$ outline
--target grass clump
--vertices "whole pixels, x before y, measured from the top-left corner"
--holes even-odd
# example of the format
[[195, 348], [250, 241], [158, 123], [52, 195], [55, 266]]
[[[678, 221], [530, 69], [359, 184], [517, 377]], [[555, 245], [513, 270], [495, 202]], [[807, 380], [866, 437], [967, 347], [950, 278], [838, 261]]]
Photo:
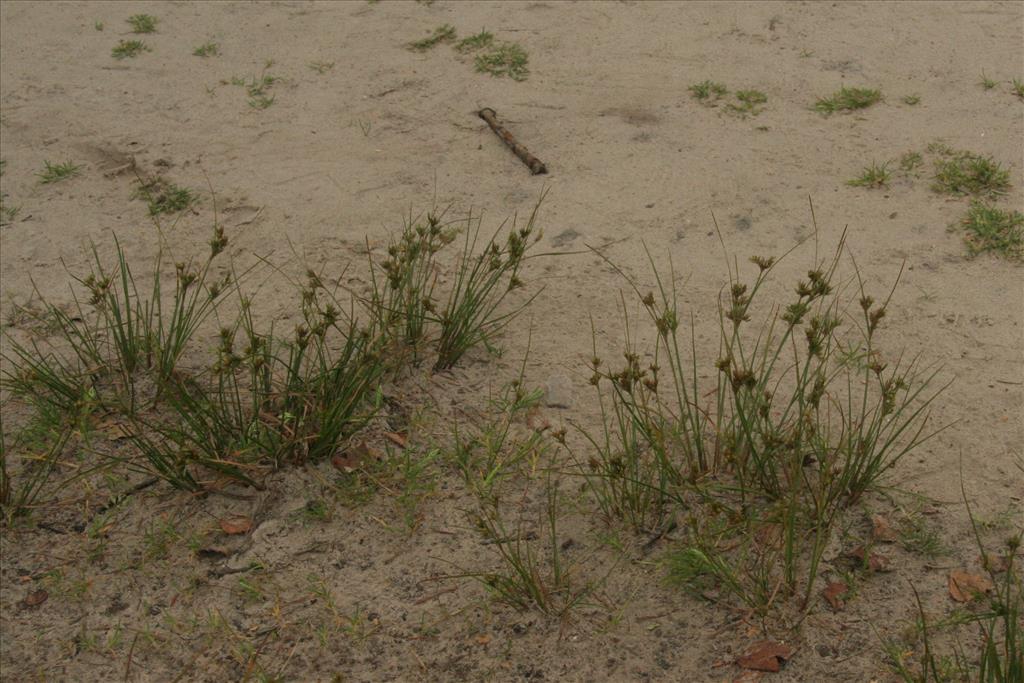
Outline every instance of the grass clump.
[[737, 100], [739, 100], [739, 104], [730, 104], [729, 109], [734, 112], [744, 116], [749, 115], [756, 115], [763, 111], [762, 105], [767, 102], [767, 97], [763, 92], [756, 90], [742, 90], [735, 93]]
[[1012, 92], [1019, 98], [1024, 99], [1024, 80], [1014, 78], [1011, 82]]
[[154, 217], [164, 214], [177, 213], [190, 207], [197, 201], [197, 197], [190, 189], [181, 187], [160, 178], [147, 181], [140, 181], [140, 185], [133, 194], [133, 198], [144, 200], [147, 204], [149, 215]]
[[847, 181], [847, 185], [860, 187], [877, 188], [887, 186], [892, 174], [888, 169], [888, 162], [884, 163], [880, 165], [874, 162], [870, 166], [866, 167], [858, 177]]
[[[229, 84], [245, 88], [249, 98], [248, 103], [250, 107], [259, 110], [267, 109], [273, 104], [276, 96], [268, 95], [270, 89], [280, 78], [267, 74], [265, 68], [259, 77], [253, 76], [247, 80], [241, 77], [235, 76], [230, 79]], [[273, 62], [268, 62], [266, 69], [271, 66]]]
[[993, 197], [1005, 194], [1010, 187], [1009, 171], [991, 157], [965, 152], [957, 152], [951, 158], [936, 161], [933, 190], [937, 192], [954, 195], [968, 195]]
[[478, 33], [460, 40], [455, 45], [455, 50], [463, 54], [473, 52], [491, 46], [494, 40], [493, 34], [485, 30]]
[[881, 90], [864, 88], [851, 88], [843, 87], [828, 98], [820, 98], [814, 105], [815, 110], [826, 115], [841, 111], [848, 111], [866, 108], [875, 104], [882, 99]]
[[993, 252], [1008, 258], [1018, 260], [1024, 258], [1024, 214], [1016, 210], [1002, 210], [995, 206], [975, 199], [961, 222], [961, 227], [965, 233], [964, 238], [971, 254]]
[[20, 207], [12, 206], [5, 202], [8, 195], [0, 192], [0, 227], [5, 227], [12, 224], [15, 218], [20, 211]]
[[901, 101], [909, 106], [915, 106], [920, 103], [921, 99], [920, 95], [914, 94], [906, 95], [901, 98]]
[[215, 42], [210, 41], [195, 48], [192, 53], [195, 56], [203, 57], [204, 58], [219, 55], [219, 45]]
[[158, 21], [156, 17], [145, 14], [138, 14], [130, 17], [126, 20], [131, 27], [133, 33], [142, 34], [146, 34], [155, 32]]
[[150, 48], [141, 41], [137, 40], [132, 40], [128, 41], [122, 40], [112, 50], [112, 56], [116, 59], [120, 60], [128, 58], [133, 58], [145, 51], [150, 51]]
[[79, 175], [82, 167], [69, 161], [62, 163], [54, 164], [48, 161], [44, 161], [44, 170], [36, 174], [39, 179], [40, 184], [50, 184], [66, 180]]
[[980, 79], [979, 84], [983, 89], [988, 90], [994, 89], [998, 84], [998, 82], [986, 76], [983, 70]]
[[474, 63], [476, 71], [498, 77], [507, 76], [513, 80], [518, 81], [524, 81], [528, 74], [528, 54], [518, 43], [505, 42], [500, 45], [492, 47], [476, 57]]
[[701, 82], [690, 86], [688, 89], [693, 97], [708, 105], [712, 105], [720, 98], [729, 92], [724, 84], [707, 80]]
[[911, 151], [905, 153], [900, 157], [899, 162], [900, 169], [906, 173], [909, 173], [920, 167], [924, 163], [922, 155], [919, 152]]
[[409, 44], [408, 48], [414, 51], [424, 52], [432, 48], [442, 42], [451, 42], [455, 40], [456, 36], [456, 29], [447, 23], [434, 29], [430, 36]]

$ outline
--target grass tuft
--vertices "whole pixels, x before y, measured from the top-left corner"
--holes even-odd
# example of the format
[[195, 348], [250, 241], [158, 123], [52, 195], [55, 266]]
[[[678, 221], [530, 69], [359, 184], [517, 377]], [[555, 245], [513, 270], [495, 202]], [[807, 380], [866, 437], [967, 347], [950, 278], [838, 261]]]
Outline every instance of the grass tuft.
[[735, 93], [736, 98], [739, 100], [739, 104], [729, 104], [730, 110], [744, 116], [749, 115], [756, 115], [763, 111], [762, 105], [767, 102], [767, 97], [763, 92], [756, 90], [742, 90]]
[[197, 200], [196, 195], [187, 188], [183, 188], [160, 178], [144, 182], [140, 181], [140, 185], [133, 194], [133, 198], [142, 199], [147, 203], [149, 215], [154, 216], [171, 213], [177, 213], [191, 207]]
[[142, 34], [146, 34], [155, 32], [158, 21], [156, 17], [145, 14], [138, 14], [130, 17], [126, 20], [131, 27], [133, 33]]
[[211, 41], [203, 44], [194, 49], [192, 53], [194, 56], [207, 57], [216, 56], [220, 54], [219, 49], [219, 45], [215, 42]]
[[688, 89], [692, 96], [706, 104], [711, 105], [720, 98], [729, 92], [724, 84], [705, 79], [704, 81], [690, 86]]
[[427, 51], [442, 42], [451, 42], [455, 40], [456, 36], [456, 29], [447, 23], [434, 29], [430, 36], [420, 40], [412, 42], [407, 46], [410, 50], [422, 52]]
[[79, 175], [82, 167], [69, 161], [58, 164], [53, 164], [48, 161], [44, 161], [44, 170], [36, 174], [39, 179], [40, 184], [50, 184], [66, 180]]
[[1007, 258], [1018, 260], [1024, 258], [1024, 214], [1016, 210], [1002, 210], [995, 206], [975, 199], [961, 222], [961, 227], [966, 233], [964, 237], [970, 253], [975, 254], [986, 252], [994, 252]]
[[482, 54], [477, 55], [474, 62], [475, 68], [478, 72], [485, 73], [498, 77], [507, 76], [513, 80], [518, 81], [524, 81], [528, 74], [528, 53], [517, 43], [505, 42], [497, 46], [492, 47]]
[[128, 58], [133, 58], [145, 51], [151, 51], [150, 48], [141, 41], [135, 40], [128, 41], [122, 40], [112, 50], [112, 56], [116, 59], [120, 60]]
[[879, 165], [873, 161], [870, 166], [865, 168], [858, 177], [847, 181], [847, 185], [860, 187], [879, 188], [887, 186], [892, 174], [888, 169], [888, 162]]
[[814, 105], [815, 110], [826, 115], [841, 111], [848, 111], [866, 108], [875, 104], [882, 99], [881, 91], [876, 89], [843, 87], [828, 98], [820, 98]]
[[998, 84], [998, 82], [986, 76], [983, 70], [980, 79], [979, 84], [983, 89], [988, 90], [994, 89]]
[[479, 33], [473, 35], [462, 39], [455, 44], [455, 50], [463, 54], [473, 52], [491, 46], [494, 40], [494, 36], [489, 31], [484, 30]]
[[954, 195], [968, 195], [993, 197], [1005, 194], [1010, 187], [1009, 172], [991, 157], [987, 157], [968, 152], [957, 152], [950, 158], [936, 162], [933, 189], [937, 192]]
[[1024, 99], [1024, 80], [1014, 78], [1011, 82], [1012, 92], [1019, 98]]
[[914, 94], [909, 94], [911, 95], [906, 95], [901, 98], [901, 101], [909, 106], [915, 106], [920, 103], [921, 99], [920, 95]]

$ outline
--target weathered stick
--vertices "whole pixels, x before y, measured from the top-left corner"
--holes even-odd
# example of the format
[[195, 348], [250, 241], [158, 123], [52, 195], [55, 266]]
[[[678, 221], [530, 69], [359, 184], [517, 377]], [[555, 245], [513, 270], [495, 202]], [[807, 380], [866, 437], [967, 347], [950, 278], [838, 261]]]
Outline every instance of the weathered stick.
[[511, 133], [497, 121], [495, 110], [488, 108], [483, 108], [477, 113], [490, 127], [495, 133], [524, 163], [534, 175], [547, 173], [546, 166], [522, 145], [518, 143]]

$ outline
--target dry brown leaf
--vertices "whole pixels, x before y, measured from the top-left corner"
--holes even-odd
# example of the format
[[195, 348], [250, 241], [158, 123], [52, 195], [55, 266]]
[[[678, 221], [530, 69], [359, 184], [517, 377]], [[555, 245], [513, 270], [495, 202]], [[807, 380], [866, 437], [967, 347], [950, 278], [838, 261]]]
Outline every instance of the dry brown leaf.
[[491, 635], [487, 634], [481, 634], [476, 637], [476, 641], [479, 645], [484, 646], [490, 643], [492, 639]]
[[407, 445], [407, 437], [400, 433], [394, 432], [384, 432], [384, 437], [396, 445], [400, 448], [404, 449]]
[[844, 597], [849, 591], [849, 587], [843, 582], [833, 582], [828, 584], [822, 592], [823, 596], [832, 608], [837, 611], [842, 609], [845, 605]]
[[875, 515], [871, 517], [872, 529], [872, 539], [877, 542], [883, 542], [887, 543], [896, 541], [898, 537], [896, 532], [885, 517], [881, 515]]
[[793, 648], [785, 644], [775, 641], [763, 640], [755, 643], [748, 647], [745, 653], [737, 659], [737, 663], [740, 667], [757, 671], [774, 672], [780, 671], [781, 667], [793, 654]]
[[949, 573], [948, 584], [950, 596], [958, 602], [969, 602], [977, 595], [986, 593], [994, 589], [992, 581], [986, 576], [973, 574], [960, 570], [954, 570]]
[[48, 597], [47, 591], [43, 589], [39, 589], [28, 594], [21, 602], [22, 608], [33, 608], [38, 606], [47, 601]]
[[863, 545], [851, 551], [850, 556], [858, 560], [862, 566], [866, 566], [871, 572], [887, 572], [892, 571], [890, 560], [885, 556], [875, 553], [868, 553]]
[[252, 527], [252, 522], [251, 518], [240, 516], [228, 518], [220, 520], [220, 525], [225, 534], [232, 535], [236, 535], [248, 533]]

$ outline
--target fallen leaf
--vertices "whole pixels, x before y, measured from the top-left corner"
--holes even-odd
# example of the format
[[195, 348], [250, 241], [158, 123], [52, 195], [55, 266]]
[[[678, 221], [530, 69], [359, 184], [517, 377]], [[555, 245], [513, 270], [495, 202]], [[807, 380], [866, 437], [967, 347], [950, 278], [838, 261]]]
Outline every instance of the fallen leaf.
[[973, 574], [960, 570], [952, 570], [949, 575], [948, 584], [950, 596], [958, 602], [968, 602], [977, 595], [987, 593], [995, 588], [992, 582], [987, 576]]
[[881, 515], [875, 515], [871, 517], [872, 529], [872, 539], [877, 542], [883, 542], [887, 543], [896, 541], [898, 537], [896, 532], [885, 517]]
[[220, 520], [220, 525], [225, 534], [232, 535], [246, 534], [252, 527], [252, 519], [242, 516], [235, 517], [227, 518]]
[[868, 553], [863, 545], [851, 551], [850, 556], [858, 560], [862, 566], [873, 572], [886, 572], [893, 571], [888, 557], [875, 553]]
[[48, 599], [48, 595], [47, 591], [43, 589], [39, 589], [28, 594], [21, 602], [21, 606], [24, 608], [34, 608], [44, 603]]
[[742, 656], [737, 659], [737, 664], [744, 669], [769, 672], [780, 672], [781, 666], [793, 655], [793, 647], [774, 641], [762, 640], [751, 645]]
[[400, 448], [406, 448], [407, 444], [407, 438], [401, 434], [396, 432], [384, 432], [384, 437], [396, 445]]
[[839, 611], [845, 606], [845, 602], [843, 598], [849, 591], [849, 587], [843, 582], [832, 582], [827, 585], [822, 594], [833, 610]]
[[491, 635], [487, 634], [481, 634], [476, 637], [476, 642], [480, 645], [485, 646], [490, 643], [492, 639]]

